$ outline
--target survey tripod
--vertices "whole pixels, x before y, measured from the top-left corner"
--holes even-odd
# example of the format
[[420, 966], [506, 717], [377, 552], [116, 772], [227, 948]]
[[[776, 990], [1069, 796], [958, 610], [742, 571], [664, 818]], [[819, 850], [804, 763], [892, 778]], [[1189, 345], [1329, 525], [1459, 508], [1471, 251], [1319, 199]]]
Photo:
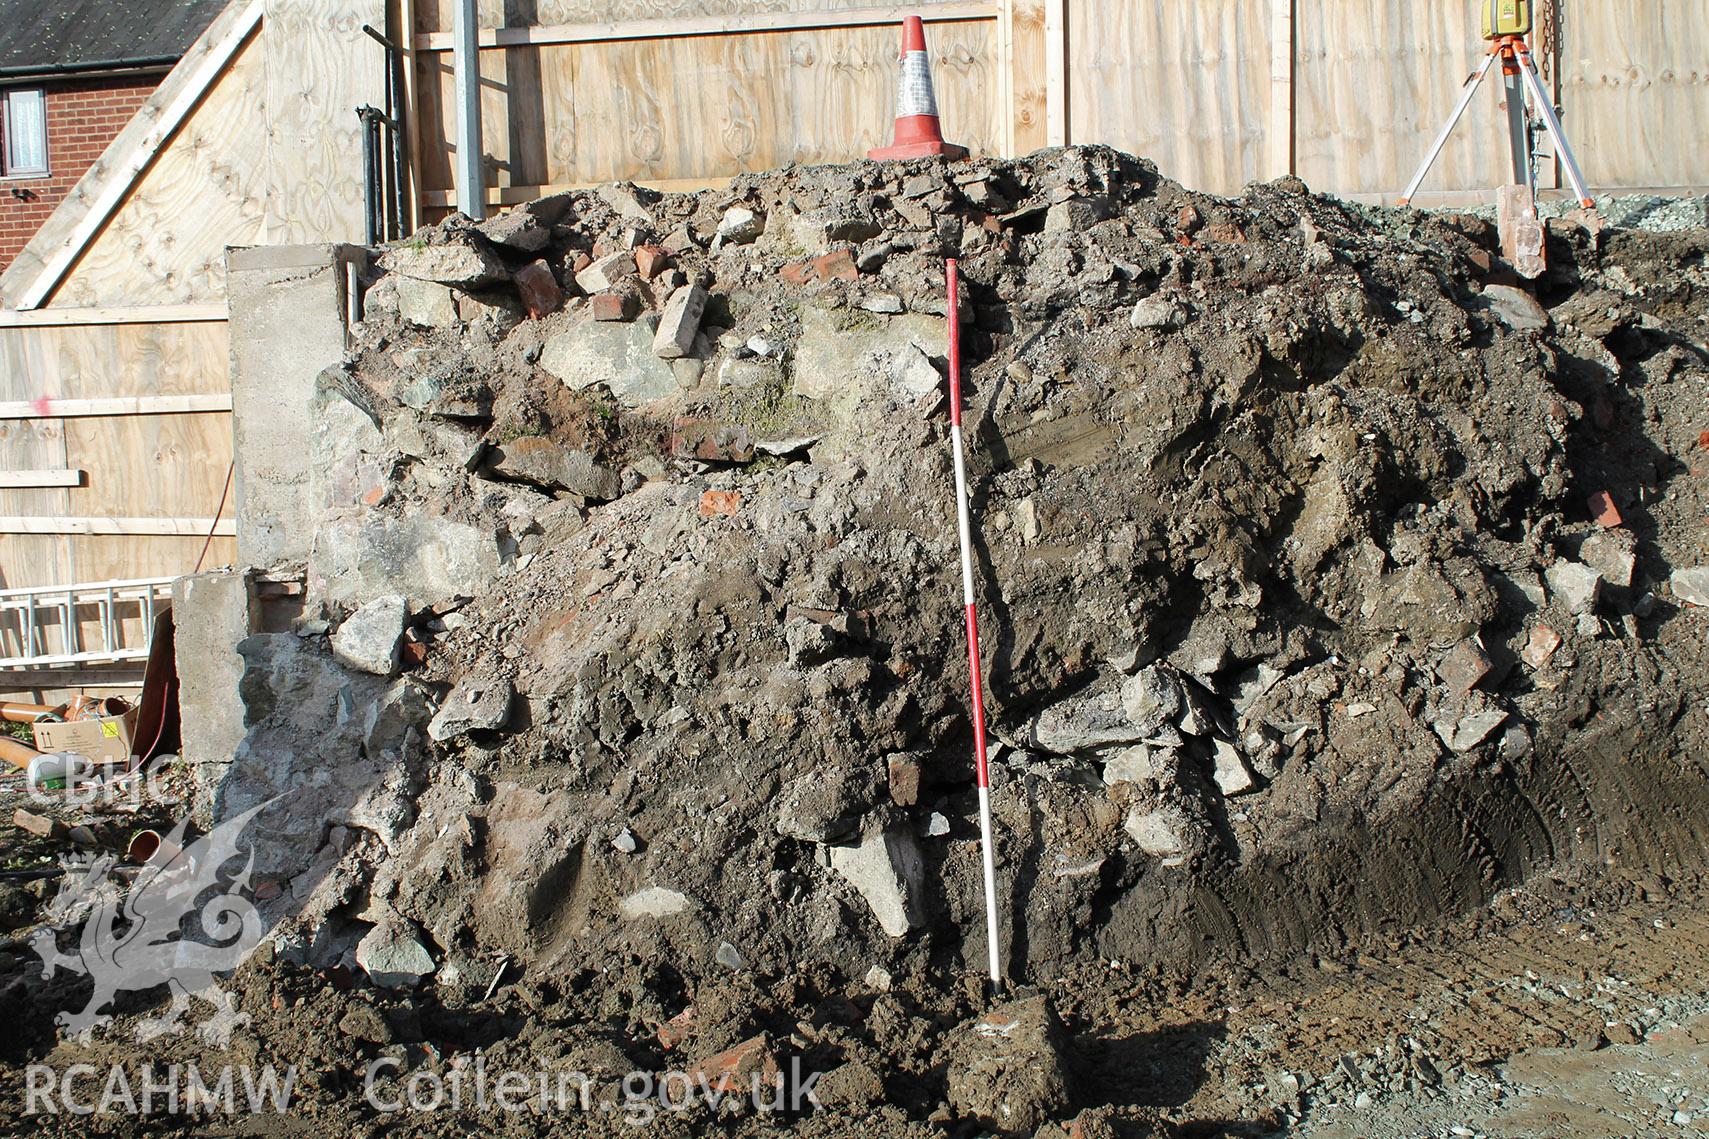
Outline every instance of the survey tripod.
[[[1399, 201], [1406, 206], [1418, 191], [1484, 80], [1499, 61], [1505, 89], [1514, 183], [1525, 185], [1535, 195], [1536, 181], [1525, 97], [1528, 92], [1532, 103], [1554, 143], [1559, 158], [1578, 202], [1586, 208], [1594, 208], [1584, 178], [1549, 94], [1543, 84], [1524, 37], [1530, 30], [1528, 12], [1521, 25], [1491, 26], [1486, 18], [1486, 36], [1491, 45], [1479, 68], [1469, 77], [1456, 107]], [[1507, 30], [1522, 25], [1520, 32]]]

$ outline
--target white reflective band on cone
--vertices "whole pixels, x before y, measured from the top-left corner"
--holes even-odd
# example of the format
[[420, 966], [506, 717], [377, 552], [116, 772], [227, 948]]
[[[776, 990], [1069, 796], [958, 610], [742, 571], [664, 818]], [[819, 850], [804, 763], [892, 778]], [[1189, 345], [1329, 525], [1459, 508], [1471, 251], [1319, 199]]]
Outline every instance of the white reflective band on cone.
[[898, 92], [898, 118], [923, 115], [935, 116], [939, 115], [927, 53], [915, 51], [906, 53], [903, 57]]

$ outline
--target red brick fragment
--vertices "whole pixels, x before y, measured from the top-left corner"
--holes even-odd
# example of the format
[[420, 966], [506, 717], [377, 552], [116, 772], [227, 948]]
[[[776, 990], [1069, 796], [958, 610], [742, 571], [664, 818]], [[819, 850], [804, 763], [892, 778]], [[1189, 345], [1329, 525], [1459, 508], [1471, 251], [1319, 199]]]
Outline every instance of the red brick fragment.
[[562, 306], [564, 294], [550, 266], [543, 260], [536, 260], [518, 271], [514, 277], [521, 298], [531, 318], [538, 319], [556, 312]]
[[694, 1082], [714, 1092], [738, 1092], [751, 1089], [756, 1075], [760, 1077], [763, 1086], [774, 1086], [780, 1070], [768, 1046], [765, 1036], [761, 1034], [744, 1041], [725, 1051], [704, 1059], [695, 1065]]
[[860, 274], [853, 257], [847, 249], [833, 251], [816, 258], [812, 263], [813, 270], [821, 281], [837, 279], [852, 282], [859, 280]]
[[1623, 518], [1609, 491], [1599, 491], [1589, 497], [1588, 504], [1593, 519], [1601, 526], [1608, 529], [1616, 528], [1622, 525]]
[[737, 514], [744, 500], [739, 492], [708, 490], [700, 497], [699, 510], [702, 517], [731, 516]]
[[596, 321], [631, 321], [635, 314], [635, 305], [634, 298], [625, 294], [609, 293], [595, 295], [591, 300], [592, 317]]
[[922, 770], [920, 762], [912, 757], [901, 755], [892, 755], [887, 762], [888, 787], [890, 798], [895, 805], [905, 807], [917, 805], [919, 798]]
[[643, 280], [651, 281], [671, 266], [672, 258], [666, 250], [656, 245], [642, 245], [636, 251], [635, 257], [638, 272]]

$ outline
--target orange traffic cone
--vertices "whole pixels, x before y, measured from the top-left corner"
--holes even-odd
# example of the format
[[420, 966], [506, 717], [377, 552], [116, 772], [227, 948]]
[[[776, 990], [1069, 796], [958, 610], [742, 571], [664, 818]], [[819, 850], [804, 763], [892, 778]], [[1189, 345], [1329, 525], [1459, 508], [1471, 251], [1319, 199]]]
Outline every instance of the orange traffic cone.
[[916, 15], [905, 19], [894, 145], [869, 151], [868, 158], [879, 160], [896, 160], [935, 156], [957, 159], [968, 156], [967, 148], [944, 142], [926, 47], [923, 20]]

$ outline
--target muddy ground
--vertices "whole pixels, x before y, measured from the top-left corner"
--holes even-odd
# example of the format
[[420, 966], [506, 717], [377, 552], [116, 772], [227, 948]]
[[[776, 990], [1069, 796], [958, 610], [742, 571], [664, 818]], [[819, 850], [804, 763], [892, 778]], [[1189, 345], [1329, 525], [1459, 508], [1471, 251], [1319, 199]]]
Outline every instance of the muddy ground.
[[[689, 197], [614, 187], [529, 205], [477, 228], [456, 218], [383, 254], [350, 360], [324, 377], [317, 528], [295, 628], [243, 641], [248, 738], [190, 797], [218, 819], [255, 808], [253, 892], [269, 940], [231, 984], [247, 1020], [222, 1051], [179, 1032], [141, 1046], [160, 1062], [299, 1064], [292, 1120], [217, 1122], [227, 1130], [378, 1133], [401, 1123], [363, 1100], [364, 1066], [384, 1060], [381, 1099], [482, 1071], [597, 1071], [586, 1133], [746, 1134], [1399, 1135], [1650, 1134], [1705, 1114], [1701, 1075], [1704, 799], [1709, 230], [1627, 230], [1581, 214], [1548, 222], [1548, 274], [1520, 280], [1483, 219], [1348, 207], [1286, 179], [1226, 200], [1185, 192], [1141, 161], [1090, 147], [1010, 163], [791, 169]], [[987, 626], [1005, 993], [988, 994], [943, 380], [946, 252], [962, 265], [981, 615]], [[121, 995], [116, 1023], [74, 1040], [52, 1023], [88, 986], [13, 943], [0, 1000], [17, 1025], [8, 1062], [106, 1063], [138, 1054], [128, 1034], [161, 993]], [[643, 1119], [615, 1080], [675, 1070], [689, 1086], [812, 1072], [822, 1111], [757, 1111], [729, 1098]], [[402, 1118], [421, 1133], [553, 1133], [561, 1119], [444, 1110]]]

